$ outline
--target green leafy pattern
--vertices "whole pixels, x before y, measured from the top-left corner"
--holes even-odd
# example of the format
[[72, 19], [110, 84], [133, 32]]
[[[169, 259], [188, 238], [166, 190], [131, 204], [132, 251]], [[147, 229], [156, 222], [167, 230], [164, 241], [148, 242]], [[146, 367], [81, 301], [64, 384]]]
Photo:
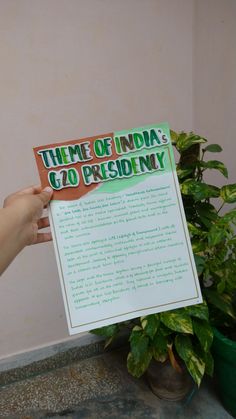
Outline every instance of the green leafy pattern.
[[164, 324], [166, 326], [174, 331], [193, 334], [192, 321], [190, 315], [189, 317], [187, 313], [178, 313], [176, 309], [173, 311], [165, 312], [160, 315], [161, 320]]

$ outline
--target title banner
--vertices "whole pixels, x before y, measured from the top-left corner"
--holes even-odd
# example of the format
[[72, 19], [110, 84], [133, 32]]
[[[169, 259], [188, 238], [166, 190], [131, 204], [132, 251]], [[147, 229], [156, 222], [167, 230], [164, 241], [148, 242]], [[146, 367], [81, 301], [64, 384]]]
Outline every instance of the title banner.
[[[60, 143], [37, 147], [34, 150], [42, 185], [44, 187], [50, 185], [55, 191], [52, 199], [59, 200], [68, 200], [77, 199], [93, 189], [99, 183], [119, 179], [127, 178], [157, 171], [161, 171], [165, 170], [167, 149], [163, 149], [162, 145], [166, 145], [170, 142], [162, 128], [153, 126], [153, 127], [136, 130], [118, 132], [105, 134], [101, 136], [90, 137], [80, 140], [73, 140]], [[146, 150], [142, 154], [134, 155], [132, 154]]]

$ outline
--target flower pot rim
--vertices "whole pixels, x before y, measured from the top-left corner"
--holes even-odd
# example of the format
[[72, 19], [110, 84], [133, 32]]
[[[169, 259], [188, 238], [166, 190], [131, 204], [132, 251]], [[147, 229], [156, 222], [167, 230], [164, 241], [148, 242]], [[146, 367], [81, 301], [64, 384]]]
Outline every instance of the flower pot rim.
[[227, 345], [233, 347], [235, 350], [236, 348], [236, 341], [234, 341], [227, 337], [223, 334], [215, 327], [213, 327], [214, 335], [220, 340]]

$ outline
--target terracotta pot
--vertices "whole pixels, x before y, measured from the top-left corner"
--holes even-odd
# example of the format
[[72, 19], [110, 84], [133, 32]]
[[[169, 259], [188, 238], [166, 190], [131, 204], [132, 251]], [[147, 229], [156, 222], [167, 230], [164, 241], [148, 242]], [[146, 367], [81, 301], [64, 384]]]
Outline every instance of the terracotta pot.
[[193, 381], [191, 377], [187, 371], [184, 367], [182, 368], [183, 372], [181, 373], [177, 372], [172, 366], [169, 361], [163, 363], [155, 361], [152, 361], [147, 371], [147, 378], [151, 389], [155, 395], [162, 399], [173, 401], [177, 401], [183, 399], [190, 391], [193, 387]]

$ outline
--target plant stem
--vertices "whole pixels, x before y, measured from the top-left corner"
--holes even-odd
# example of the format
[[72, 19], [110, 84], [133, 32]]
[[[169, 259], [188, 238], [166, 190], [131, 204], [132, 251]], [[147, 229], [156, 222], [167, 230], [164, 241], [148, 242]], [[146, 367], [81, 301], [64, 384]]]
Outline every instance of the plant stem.
[[224, 201], [218, 210], [217, 213], [218, 215], [221, 209], [222, 209], [225, 204], [225, 202]]

